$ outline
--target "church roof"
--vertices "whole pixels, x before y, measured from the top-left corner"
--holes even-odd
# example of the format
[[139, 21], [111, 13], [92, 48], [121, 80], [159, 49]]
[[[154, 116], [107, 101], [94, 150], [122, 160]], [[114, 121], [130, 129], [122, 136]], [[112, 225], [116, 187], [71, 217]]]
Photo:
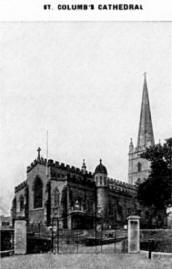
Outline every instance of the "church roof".
[[95, 174], [100, 173], [106, 174], [107, 176], [107, 171], [106, 167], [102, 164], [102, 160], [100, 158], [100, 164], [96, 167], [95, 172]]
[[146, 73], [144, 73], [144, 83], [143, 87], [142, 100], [140, 116], [139, 130], [138, 135], [137, 146], [138, 148], [152, 146], [154, 145], [154, 137], [152, 123], [150, 107], [149, 101], [148, 90], [147, 86]]

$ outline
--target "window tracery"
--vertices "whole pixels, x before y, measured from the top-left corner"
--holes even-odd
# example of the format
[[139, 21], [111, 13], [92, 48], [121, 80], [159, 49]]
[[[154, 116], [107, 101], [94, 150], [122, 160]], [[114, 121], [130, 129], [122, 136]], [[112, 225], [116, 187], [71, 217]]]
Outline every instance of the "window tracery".
[[19, 207], [20, 211], [23, 211], [24, 209], [24, 198], [22, 194], [19, 199]]

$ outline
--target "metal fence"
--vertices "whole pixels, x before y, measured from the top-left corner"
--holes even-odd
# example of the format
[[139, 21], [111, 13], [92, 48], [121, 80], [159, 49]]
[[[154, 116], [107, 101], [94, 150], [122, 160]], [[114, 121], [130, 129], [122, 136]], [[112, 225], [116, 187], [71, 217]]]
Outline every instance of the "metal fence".
[[[123, 253], [127, 252], [127, 229], [109, 230], [102, 230], [102, 229], [98, 231], [94, 229], [90, 230], [80, 230], [74, 229], [76, 230], [60, 229], [60, 228], [57, 222], [54, 222], [52, 226], [47, 228], [47, 227], [40, 224], [34, 225], [29, 225], [27, 230], [28, 232], [28, 244], [30, 245], [30, 249], [34, 252], [34, 247], [36, 252], [50, 251], [54, 253], [64, 254], [71, 253]], [[45, 248], [41, 247], [45, 244]]]
[[104, 231], [98, 232], [97, 231], [95, 236], [95, 230], [74, 230], [68, 231], [64, 230], [60, 230], [54, 235], [53, 240], [53, 252], [56, 253], [76, 253], [74, 254], [81, 253], [106, 253], [127, 252], [127, 240], [126, 231], [122, 230]]
[[147, 250], [150, 252], [163, 252], [172, 253], [172, 229], [141, 229], [140, 232], [140, 249], [143, 250]]

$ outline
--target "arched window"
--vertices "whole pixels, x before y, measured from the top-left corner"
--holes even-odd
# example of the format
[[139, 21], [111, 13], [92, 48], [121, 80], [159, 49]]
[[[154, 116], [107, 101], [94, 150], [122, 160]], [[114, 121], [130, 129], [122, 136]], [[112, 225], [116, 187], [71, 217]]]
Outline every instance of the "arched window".
[[139, 161], [137, 165], [138, 171], [139, 173], [142, 169], [142, 165]]
[[58, 207], [59, 206], [59, 202], [60, 194], [58, 189], [57, 186], [54, 190], [54, 207]]
[[107, 181], [105, 176], [104, 179], [104, 185], [106, 185]]
[[41, 179], [38, 177], [36, 177], [34, 184], [33, 193], [34, 191], [34, 208], [38, 208], [42, 207], [43, 190], [43, 185]]
[[22, 194], [19, 199], [19, 203], [20, 211], [23, 211], [24, 209], [24, 198]]

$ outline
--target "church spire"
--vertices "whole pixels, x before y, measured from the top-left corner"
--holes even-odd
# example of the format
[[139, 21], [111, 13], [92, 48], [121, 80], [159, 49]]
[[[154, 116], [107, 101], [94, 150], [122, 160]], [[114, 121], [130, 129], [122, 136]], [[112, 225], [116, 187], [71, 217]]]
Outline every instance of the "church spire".
[[142, 102], [141, 106], [140, 119], [138, 136], [137, 145], [138, 149], [141, 148], [151, 146], [155, 145], [154, 144], [154, 137], [152, 123], [150, 107], [149, 100], [147, 84], [146, 73], [144, 73], [144, 81], [142, 97]]
[[87, 173], [86, 172], [87, 167], [86, 169], [85, 159], [83, 159], [82, 169], [81, 167], [81, 169], [83, 173]]

